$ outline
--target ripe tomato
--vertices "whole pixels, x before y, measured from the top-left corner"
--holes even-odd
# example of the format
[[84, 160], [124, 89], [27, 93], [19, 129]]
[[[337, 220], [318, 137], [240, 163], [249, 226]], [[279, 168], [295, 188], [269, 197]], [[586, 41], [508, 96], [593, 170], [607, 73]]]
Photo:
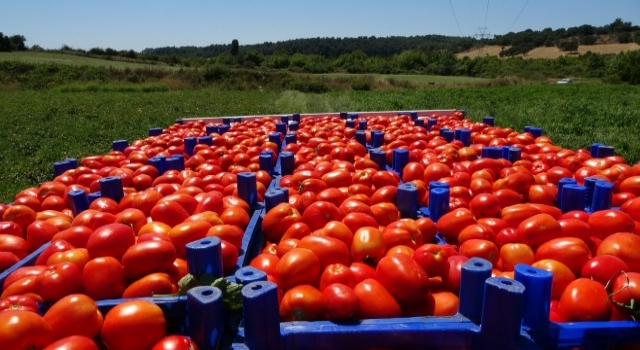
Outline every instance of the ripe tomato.
[[33, 312], [22, 310], [5, 310], [0, 313], [0, 322], [3, 326], [0, 329], [0, 343], [4, 349], [18, 350], [27, 349], [42, 349], [54, 340], [51, 328], [46, 322], [43, 317]]
[[461, 271], [462, 265], [470, 259], [465, 256], [461, 255], [449, 255], [448, 260], [449, 265], [449, 269], [447, 275], [443, 276], [444, 288], [458, 295], [460, 285]]
[[35, 292], [45, 301], [51, 302], [56, 301], [69, 294], [78, 293], [82, 291], [82, 272], [78, 266], [70, 262], [62, 262], [49, 266], [36, 277], [35, 284]]
[[175, 202], [171, 201], [158, 201], [153, 207], [150, 212], [150, 216], [153, 221], [161, 222], [173, 227], [185, 221], [190, 215], [181, 205]]
[[325, 267], [331, 264], [348, 264], [351, 259], [351, 254], [346, 244], [341, 240], [329, 236], [315, 235], [311, 235], [303, 238], [299, 241], [296, 247], [310, 249], [320, 261], [321, 268], [323, 271]]
[[35, 298], [28, 295], [14, 295], [6, 297], [0, 300], [0, 311], [9, 310], [23, 310], [38, 313], [39, 309], [37, 302]]
[[501, 212], [501, 218], [506, 221], [509, 227], [517, 228], [520, 223], [525, 220], [537, 214], [541, 214], [541, 210], [528, 204], [516, 204], [503, 208]]
[[463, 229], [468, 226], [476, 223], [476, 221], [471, 210], [464, 208], [460, 208], [449, 212], [442, 216], [436, 223], [437, 230], [446, 241], [452, 243], [456, 243], [458, 239], [458, 236]]
[[536, 260], [535, 254], [532, 248], [525, 244], [521, 243], [508, 243], [500, 246], [500, 259], [502, 266], [502, 271], [513, 271], [515, 266], [520, 263], [529, 265], [533, 264]]
[[35, 250], [47, 242], [51, 241], [51, 240], [59, 231], [57, 227], [50, 223], [46, 221], [34, 221], [27, 227], [26, 232], [26, 239], [29, 245], [31, 251]]
[[477, 220], [478, 219], [488, 217], [499, 217], [502, 207], [500, 202], [500, 198], [496, 195], [492, 193], [482, 193], [473, 197], [469, 203], [469, 208]]
[[538, 247], [535, 254], [536, 260], [551, 259], [561, 262], [571, 269], [571, 270], [576, 276], [580, 275], [583, 266], [592, 256], [588, 246], [585, 242], [578, 238], [572, 237], [563, 237], [561, 238], [551, 239]]
[[176, 250], [178, 258], [186, 258], [186, 245], [189, 243], [205, 237], [212, 226], [208, 221], [188, 221], [176, 225], [166, 234], [171, 240]]
[[96, 302], [91, 298], [83, 294], [72, 294], [62, 298], [54, 303], [51, 307], [44, 315], [44, 319], [50, 326], [56, 340], [73, 335], [81, 335], [92, 339], [98, 335], [103, 323], [103, 317], [97, 306]]
[[30, 250], [29, 245], [27, 241], [21, 237], [10, 234], [0, 234], [0, 251], [9, 252], [15, 254], [19, 259], [23, 259], [29, 254]]
[[499, 249], [494, 242], [484, 239], [470, 239], [465, 241], [460, 245], [459, 252], [460, 254], [469, 258], [476, 257], [482, 258], [490, 262], [494, 266], [496, 265], [500, 257]]
[[162, 272], [168, 269], [173, 263], [177, 257], [176, 248], [172, 243], [164, 241], [148, 241], [135, 244], [129, 247], [122, 257], [122, 265], [124, 268], [125, 276], [130, 280], [134, 280], [154, 272]]
[[282, 289], [285, 291], [295, 286], [305, 284], [316, 285], [322, 272], [321, 261], [311, 250], [304, 248], [293, 248], [281, 257], [276, 266], [276, 272], [275, 277], [280, 281]]
[[605, 285], [606, 285], [613, 276], [618, 273], [624, 271], [630, 271], [628, 265], [621, 259], [612, 255], [600, 255], [592, 258], [584, 264], [581, 270], [580, 277], [589, 278], [597, 281]]
[[630, 215], [622, 211], [609, 209], [595, 212], [590, 215], [588, 222], [591, 227], [593, 235], [598, 238], [603, 239], [612, 234], [619, 232], [633, 232], [635, 225], [634, 221]]
[[562, 294], [566, 288], [568, 284], [576, 279], [575, 275], [567, 266], [560, 262], [555, 260], [549, 259], [545, 259], [534, 262], [531, 266], [545, 270], [551, 272], [553, 275], [552, 279], [551, 296], [552, 300], [559, 300]]
[[158, 294], [171, 294], [175, 292], [177, 287], [173, 283], [169, 275], [163, 272], [159, 272], [155, 273], [152, 273], [137, 280], [130, 284], [124, 291], [122, 297], [125, 298], [130, 298], [151, 297]]
[[112, 257], [99, 257], [91, 260], [85, 265], [82, 275], [82, 283], [86, 294], [95, 300], [106, 299], [120, 298], [125, 289], [126, 283], [124, 268], [118, 260]]
[[358, 283], [353, 289], [358, 299], [358, 315], [360, 319], [371, 318], [388, 318], [399, 317], [402, 315], [402, 311], [398, 303], [391, 294], [381, 283], [374, 279], [368, 278]]
[[114, 223], [116, 220], [116, 216], [110, 213], [101, 212], [93, 209], [89, 209], [82, 212], [75, 216], [72, 222], [72, 226], [85, 226], [93, 230], [106, 225]]
[[162, 309], [154, 303], [144, 300], [130, 300], [117, 305], [113, 308], [105, 315], [104, 322], [101, 333], [101, 338], [108, 349], [113, 350], [144, 349], [150, 349], [165, 336], [166, 328], [166, 321]]
[[560, 237], [562, 234], [562, 228], [556, 219], [550, 215], [545, 213], [534, 215], [524, 220], [518, 225], [515, 233], [517, 242], [526, 244], [534, 248], [535, 248], [552, 239]]
[[85, 336], [73, 335], [58, 340], [50, 344], [42, 350], [97, 350], [99, 349], [96, 343], [92, 339]]
[[638, 252], [640, 248], [640, 236], [629, 232], [619, 232], [610, 235], [603, 240], [597, 248], [596, 255], [612, 255], [617, 257], [624, 261], [632, 272], [640, 272], [640, 256]]
[[302, 220], [309, 225], [312, 231], [322, 228], [330, 221], [341, 221], [345, 215], [339, 208], [332, 203], [324, 201], [316, 201], [307, 207], [302, 214]]
[[135, 244], [135, 235], [133, 229], [128, 225], [117, 223], [113, 223], [99, 227], [92, 232], [88, 239], [86, 247], [91, 258], [110, 256], [120, 260], [128, 248]]
[[236, 225], [244, 230], [248, 225], [250, 221], [250, 217], [248, 213], [245, 209], [238, 207], [231, 207], [223, 210], [219, 217], [225, 225], [226, 224]]
[[429, 292], [429, 277], [424, 270], [412, 257], [405, 254], [396, 253], [383, 257], [378, 263], [376, 269], [376, 280], [380, 282], [399, 302], [406, 303], [411, 303], [423, 299]]
[[12, 221], [16, 223], [21, 227], [24, 232], [29, 225], [36, 220], [36, 211], [29, 207], [21, 204], [16, 204], [8, 207], [4, 212], [2, 218], [3, 221]]
[[349, 266], [349, 268], [353, 273], [355, 277], [355, 284], [359, 283], [368, 278], [375, 279], [376, 274], [375, 269], [370, 265], [360, 262], [352, 262]]
[[262, 222], [262, 231], [264, 236], [267, 241], [275, 243], [279, 242], [282, 237], [289, 228], [296, 223], [300, 222], [302, 218], [301, 214], [296, 210], [294, 206], [289, 203], [280, 203], [267, 212]]
[[62, 230], [52, 237], [51, 241], [60, 240], [66, 241], [76, 248], [85, 248], [89, 238], [93, 230], [85, 226], [73, 226], [66, 229]]
[[270, 254], [262, 253], [257, 256], [251, 260], [250, 265], [251, 266], [265, 272], [268, 275], [276, 276], [276, 266], [279, 260], [280, 260], [278, 256], [274, 254]]
[[325, 289], [322, 290], [323, 301], [326, 312], [331, 320], [345, 320], [353, 318], [357, 315], [359, 303], [358, 297], [357, 296], [351, 287], [338, 283], [329, 284]]
[[640, 273], [634, 272], [623, 273], [625, 272], [620, 272], [613, 276], [612, 285], [606, 290], [610, 294], [611, 300], [616, 310], [625, 315], [636, 317], [638, 314], [638, 306], [636, 304], [640, 297]]
[[140, 210], [136, 208], [127, 208], [116, 214], [116, 218], [115, 222], [124, 224], [129, 226], [134, 230], [134, 234], [138, 235], [138, 233], [143, 226], [147, 223], [147, 218], [144, 213]]
[[187, 336], [175, 335], [170, 335], [163, 338], [157, 343], [156, 343], [151, 350], [198, 350], [197, 344]]
[[564, 322], [597, 321], [602, 321], [609, 320], [612, 310], [612, 306], [607, 292], [604, 285], [596, 281], [585, 278], [578, 278], [568, 284], [560, 298], [558, 306], [558, 313]]
[[303, 284], [294, 287], [286, 291], [280, 304], [279, 310], [280, 316], [282, 321], [310, 321], [319, 320], [323, 318], [325, 310], [323, 299], [323, 293], [311, 285]]
[[457, 295], [449, 291], [437, 291], [430, 294], [428, 298], [428, 302], [432, 308], [433, 311], [428, 314], [438, 317], [442, 317], [451, 316], [455, 315], [458, 311], [459, 307], [459, 299]]
[[338, 283], [346, 286], [352, 288], [356, 285], [356, 279], [355, 275], [347, 265], [337, 263], [335, 264], [331, 264], [326, 266], [321, 275], [320, 280], [319, 287], [320, 291], [324, 291], [325, 288], [331, 284]]
[[381, 231], [374, 227], [365, 226], [357, 230], [354, 234], [353, 241], [351, 245], [351, 256], [353, 261], [358, 262], [376, 262], [386, 254], [386, 248], [384, 238]]

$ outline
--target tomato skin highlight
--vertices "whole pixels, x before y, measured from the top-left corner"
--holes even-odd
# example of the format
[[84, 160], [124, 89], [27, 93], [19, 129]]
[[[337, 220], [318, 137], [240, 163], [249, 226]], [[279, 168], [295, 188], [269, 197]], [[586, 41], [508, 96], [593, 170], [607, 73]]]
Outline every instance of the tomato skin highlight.
[[114, 307], [105, 315], [104, 322], [101, 332], [101, 338], [109, 350], [150, 349], [165, 336], [166, 328], [166, 321], [161, 308], [153, 303], [145, 300], [133, 300], [131, 301], [126, 301]]

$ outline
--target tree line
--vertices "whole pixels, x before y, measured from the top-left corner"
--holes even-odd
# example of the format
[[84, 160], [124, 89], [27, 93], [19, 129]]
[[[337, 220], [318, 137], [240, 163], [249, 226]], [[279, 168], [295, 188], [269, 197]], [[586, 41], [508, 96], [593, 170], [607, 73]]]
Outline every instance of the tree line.
[[23, 35], [18, 35], [6, 36], [0, 31], [0, 52], [23, 51], [27, 51], [27, 46], [25, 45], [26, 39]]

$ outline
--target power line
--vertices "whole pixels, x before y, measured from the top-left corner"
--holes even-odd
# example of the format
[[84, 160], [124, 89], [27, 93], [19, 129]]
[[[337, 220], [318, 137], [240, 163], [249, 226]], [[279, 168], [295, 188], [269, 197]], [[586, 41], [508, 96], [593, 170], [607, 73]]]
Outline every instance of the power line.
[[464, 35], [459, 24], [454, 8], [452, 4], [451, 0], [449, 0], [450, 5], [454, 16], [455, 21], [459, 30], [461, 35], [464, 36]]
[[489, 4], [489, 0], [487, 2], [487, 4], [485, 16], [484, 27], [486, 27], [487, 20], [488, 14]]
[[513, 23], [512, 24], [507, 32], [510, 32], [512, 28], [515, 24], [523, 12], [527, 5], [529, 1], [530, 0], [527, 0], [524, 5], [520, 12]]

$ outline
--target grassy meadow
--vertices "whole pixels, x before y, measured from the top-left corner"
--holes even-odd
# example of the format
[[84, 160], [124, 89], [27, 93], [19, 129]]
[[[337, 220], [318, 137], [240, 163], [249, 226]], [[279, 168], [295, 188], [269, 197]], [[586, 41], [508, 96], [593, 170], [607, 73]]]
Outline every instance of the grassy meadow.
[[0, 130], [0, 202], [10, 202], [16, 193], [23, 189], [53, 178], [53, 163], [69, 157], [77, 158], [109, 152], [112, 140], [125, 139], [130, 141], [146, 137], [149, 128], [169, 125], [177, 118], [314, 112], [429, 109], [450, 108], [465, 109], [469, 118], [477, 121], [488, 115], [496, 117], [496, 125], [513, 127], [519, 131], [526, 125], [538, 126], [559, 145], [573, 149], [588, 147], [595, 141], [613, 146], [630, 163], [640, 162], [640, 86], [612, 85], [525, 85], [494, 87], [457, 87], [433, 89], [412, 89], [385, 91], [340, 91], [318, 94], [289, 91], [223, 91], [215, 89], [181, 90], [166, 90], [127, 85], [111, 85], [103, 89], [77, 89], [61, 88], [38, 91], [19, 89], [0, 90], [0, 114], [5, 125]]
[[27, 63], [49, 63], [73, 65], [81, 66], [84, 65], [94, 67], [112, 67], [116, 69], [131, 69], [157, 67], [161, 68], [177, 70], [181, 68], [162, 64], [163, 65], [146, 64], [135, 62], [129, 62], [122, 59], [116, 59], [110, 60], [85, 56], [75, 55], [56, 52], [38, 51], [14, 51], [12, 52], [0, 52], [0, 61], [19, 61]]

